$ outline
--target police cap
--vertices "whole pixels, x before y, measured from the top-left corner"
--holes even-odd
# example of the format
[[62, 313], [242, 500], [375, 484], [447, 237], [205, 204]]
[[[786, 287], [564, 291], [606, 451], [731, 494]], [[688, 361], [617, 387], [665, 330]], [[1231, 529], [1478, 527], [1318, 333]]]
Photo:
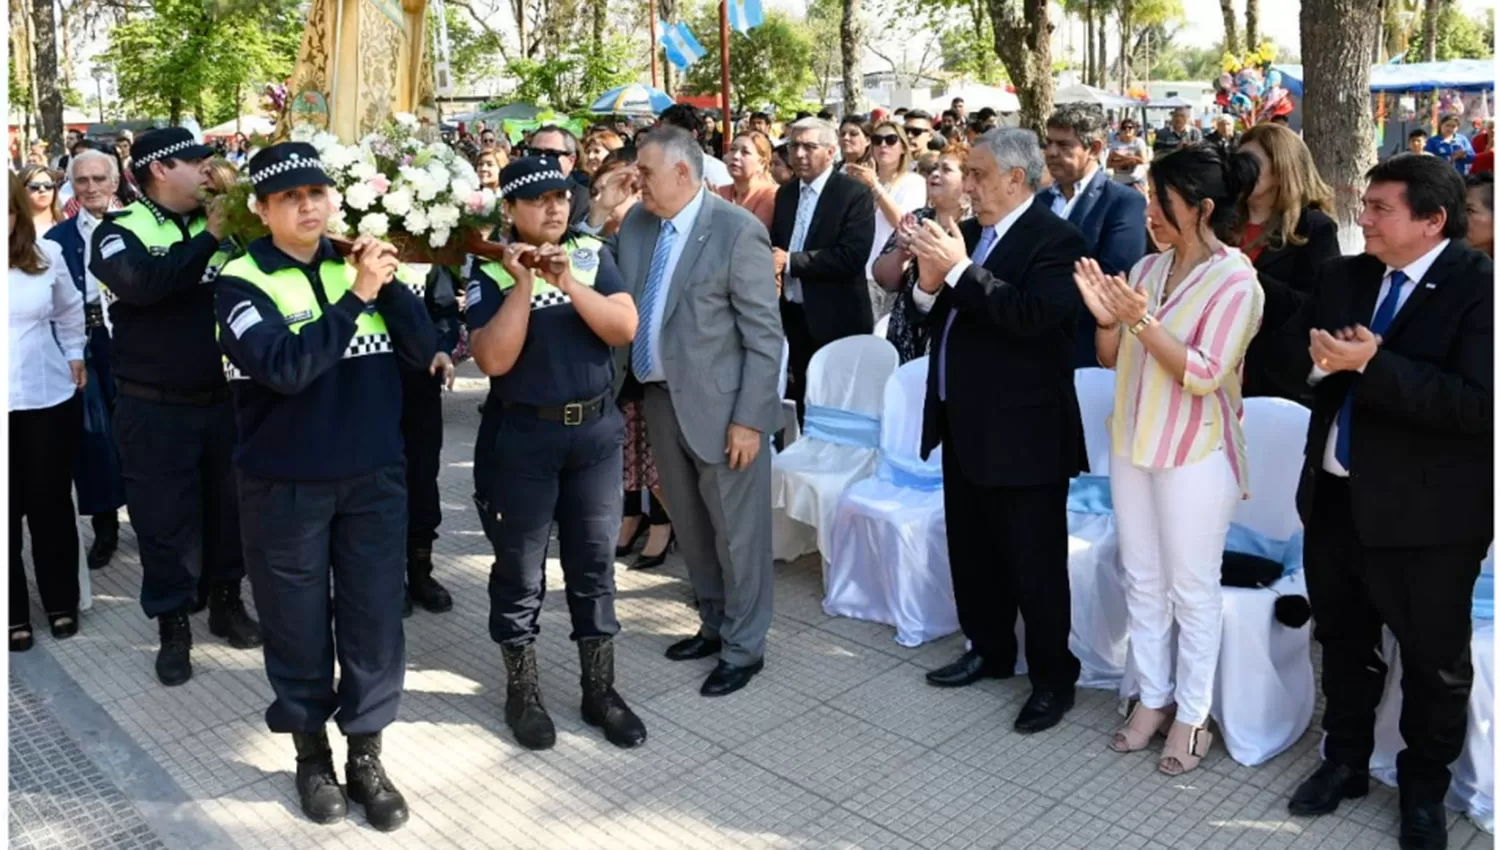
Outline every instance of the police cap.
[[150, 131], [139, 136], [131, 145], [132, 167], [143, 168], [153, 162], [166, 159], [201, 160], [212, 156], [213, 150], [194, 137], [190, 130], [180, 127], [170, 127]]
[[252, 157], [248, 165], [248, 177], [256, 195], [262, 197], [304, 186], [334, 186], [334, 180], [327, 174], [315, 148], [311, 144], [300, 142], [284, 142], [269, 146]]
[[503, 198], [510, 200], [520, 199], [529, 200], [537, 198], [549, 192], [571, 189], [578, 185], [564, 175], [556, 158], [548, 156], [535, 156], [513, 160], [500, 173], [500, 193]]

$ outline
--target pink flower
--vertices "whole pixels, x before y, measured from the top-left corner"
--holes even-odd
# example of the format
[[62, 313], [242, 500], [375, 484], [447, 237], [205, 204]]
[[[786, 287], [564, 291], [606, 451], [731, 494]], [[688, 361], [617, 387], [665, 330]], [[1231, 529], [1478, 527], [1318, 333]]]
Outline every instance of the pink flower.
[[485, 198], [481, 192], [475, 191], [468, 196], [467, 205], [471, 213], [478, 214], [483, 213], [485, 205]]
[[374, 191], [377, 196], [383, 195], [389, 191], [391, 185], [389, 179], [383, 175], [377, 175], [368, 181], [369, 185]]

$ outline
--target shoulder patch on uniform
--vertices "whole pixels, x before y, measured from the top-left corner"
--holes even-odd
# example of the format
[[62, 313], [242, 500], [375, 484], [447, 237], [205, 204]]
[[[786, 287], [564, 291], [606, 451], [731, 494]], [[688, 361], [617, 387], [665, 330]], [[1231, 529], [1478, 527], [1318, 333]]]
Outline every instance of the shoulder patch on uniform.
[[226, 319], [226, 323], [237, 339], [242, 338], [244, 332], [262, 321], [262, 317], [258, 310], [251, 301], [245, 300], [238, 303], [231, 308]]
[[480, 303], [482, 296], [482, 285], [476, 281], [470, 283], [467, 288], [465, 297], [466, 303], [466, 309]]
[[123, 237], [117, 234], [112, 234], [105, 237], [100, 244], [99, 249], [99, 254], [102, 259], [108, 259], [126, 248]]
[[282, 316], [284, 321], [289, 324], [310, 320], [313, 315], [311, 310], [304, 310]]
[[587, 248], [578, 248], [573, 251], [571, 255], [572, 262], [582, 271], [592, 271], [598, 266], [599, 262], [598, 255], [594, 250]]

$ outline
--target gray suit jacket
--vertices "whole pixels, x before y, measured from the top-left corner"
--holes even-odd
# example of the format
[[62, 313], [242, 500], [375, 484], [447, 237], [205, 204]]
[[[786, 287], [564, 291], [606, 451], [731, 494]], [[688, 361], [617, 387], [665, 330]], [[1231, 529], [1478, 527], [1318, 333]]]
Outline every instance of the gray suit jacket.
[[[708, 191], [673, 275], [667, 297], [661, 332], [662, 366], [682, 433], [693, 453], [704, 463], [724, 463], [728, 426], [733, 422], [770, 435], [781, 428], [782, 414], [777, 388], [784, 342], [768, 232], [752, 214]], [[639, 305], [662, 223], [639, 203], [625, 218], [610, 244], [629, 292]], [[616, 350], [619, 375], [629, 368], [629, 348]]]

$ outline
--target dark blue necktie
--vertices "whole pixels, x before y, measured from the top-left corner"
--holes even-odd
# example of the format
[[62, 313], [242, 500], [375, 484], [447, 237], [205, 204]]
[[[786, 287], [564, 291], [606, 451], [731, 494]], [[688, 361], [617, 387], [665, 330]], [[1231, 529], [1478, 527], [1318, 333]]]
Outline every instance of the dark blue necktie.
[[[1408, 279], [1405, 273], [1396, 269], [1390, 276], [1390, 289], [1379, 305], [1369, 327], [1370, 331], [1376, 335], [1384, 335], [1392, 322], [1397, 311], [1400, 300], [1401, 291]], [[1351, 387], [1339, 412], [1337, 422], [1339, 428], [1335, 444], [1335, 458], [1346, 471], [1350, 469], [1350, 434], [1352, 418], [1352, 399], [1353, 391]]]

